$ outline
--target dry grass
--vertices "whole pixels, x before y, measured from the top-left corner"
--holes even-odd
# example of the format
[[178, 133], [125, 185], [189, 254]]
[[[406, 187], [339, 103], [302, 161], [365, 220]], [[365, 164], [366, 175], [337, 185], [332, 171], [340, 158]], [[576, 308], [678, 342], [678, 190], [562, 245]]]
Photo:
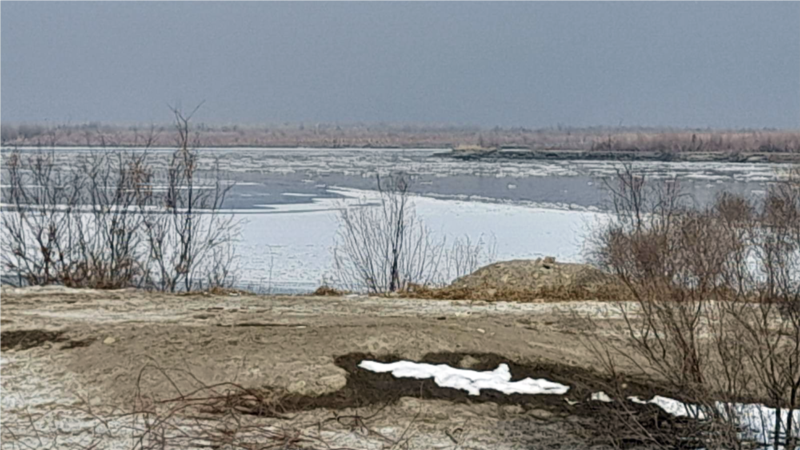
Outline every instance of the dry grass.
[[312, 295], [317, 296], [325, 296], [332, 297], [330, 296], [337, 297], [342, 296], [348, 294], [348, 291], [338, 290], [334, 288], [327, 285], [322, 285], [315, 290]]

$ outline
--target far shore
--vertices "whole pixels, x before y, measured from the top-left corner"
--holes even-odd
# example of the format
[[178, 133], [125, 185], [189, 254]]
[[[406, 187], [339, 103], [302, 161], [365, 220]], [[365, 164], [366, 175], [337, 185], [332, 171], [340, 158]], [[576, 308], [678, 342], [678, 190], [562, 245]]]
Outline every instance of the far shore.
[[[543, 149], [535, 149], [519, 147], [482, 148], [478, 147], [462, 148], [458, 147], [413, 145], [405, 146], [355, 146], [335, 147], [320, 145], [199, 145], [195, 148], [202, 150], [234, 150], [238, 149], [251, 150], [349, 150], [427, 150], [435, 152], [430, 157], [466, 161], [608, 161], [631, 162], [672, 162], [703, 163], [707, 162], [738, 163], [800, 164], [800, 151], [737, 151], [731, 150], [705, 151], [617, 150]], [[13, 145], [4, 143], [1, 148], [3, 152], [14, 151], [59, 150], [70, 151], [80, 149], [102, 150], [107, 149], [119, 149], [164, 151], [174, 148], [169, 146], [147, 146], [128, 144], [98, 146], [94, 145], [88, 146], [75, 143], [48, 145]]]
[[646, 162], [721, 162], [744, 163], [777, 163], [796, 164], [800, 163], [800, 152], [749, 152], [727, 151], [702, 152], [640, 151], [635, 150], [625, 151], [592, 151], [570, 150], [536, 150], [515, 148], [513, 149], [498, 149], [471, 151], [452, 150], [447, 152], [438, 153], [434, 156], [465, 161], [552, 160], [582, 161], [591, 160], [601, 161]]
[[[440, 156], [464, 160], [609, 160], [632, 161], [737, 162], [800, 163], [800, 130], [726, 130], [658, 128], [547, 128], [543, 129], [420, 125], [371, 125], [289, 124], [262, 126], [213, 126], [193, 123], [190, 127], [190, 143], [194, 148], [311, 149], [401, 149], [440, 150]], [[9, 124], [2, 125], [2, 146], [4, 150], [16, 148], [175, 148], [173, 126], [162, 125], [144, 126], [107, 125], [103, 124], [65, 125]]]

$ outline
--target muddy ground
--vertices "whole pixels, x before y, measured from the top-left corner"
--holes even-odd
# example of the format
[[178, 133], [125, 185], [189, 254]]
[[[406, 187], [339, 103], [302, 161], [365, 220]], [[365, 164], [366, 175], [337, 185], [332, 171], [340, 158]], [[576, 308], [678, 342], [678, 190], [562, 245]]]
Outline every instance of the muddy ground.
[[[583, 322], [576, 317], [591, 314], [597, 327], [590, 332], [593, 342], [619, 341], [621, 320], [611, 304], [598, 302], [546, 303], [492, 303], [391, 298], [258, 296], [238, 295], [162, 295], [131, 290], [91, 291], [51, 288], [2, 289], [2, 391], [3, 448], [14, 448], [14, 441], [38, 442], [61, 438], [61, 444], [99, 442], [97, 448], [134, 448], [129, 433], [112, 433], [108, 422], [98, 429], [97, 418], [117, 417], [144, 404], [171, 405], [170, 400], [203, 397], [208, 392], [232, 391], [276, 399], [275, 406], [262, 411], [246, 401], [236, 407], [262, 429], [289, 430], [314, 441], [290, 444], [298, 446], [349, 448], [585, 448], [601, 443], [588, 430], [598, 418], [597, 407], [587, 398], [605, 385], [596, 356], [584, 343]], [[572, 387], [567, 395], [505, 395], [489, 390], [474, 398], [461, 391], [439, 388], [430, 380], [396, 379], [388, 374], [375, 374], [356, 367], [362, 359], [427, 361], [486, 370], [508, 362], [514, 380], [528, 376], [560, 382]], [[631, 384], [631, 393], [647, 394], [647, 387]]]

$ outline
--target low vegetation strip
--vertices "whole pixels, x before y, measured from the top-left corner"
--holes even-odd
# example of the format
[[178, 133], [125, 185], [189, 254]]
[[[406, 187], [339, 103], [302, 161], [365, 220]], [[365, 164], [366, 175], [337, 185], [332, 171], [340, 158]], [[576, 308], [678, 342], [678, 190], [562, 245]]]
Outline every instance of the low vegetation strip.
[[800, 163], [800, 152], [796, 151], [750, 149], [742, 150], [693, 151], [676, 149], [655, 149], [646, 147], [641, 149], [635, 148], [629, 149], [557, 150], [540, 150], [524, 148], [502, 149], [485, 149], [463, 150], [455, 149], [451, 151], [438, 153], [433, 156], [466, 161], [516, 161], [539, 160], [566, 161], [611, 161], [634, 162], [709, 162], [750, 163], [786, 163], [793, 164]]
[[[199, 123], [196, 132], [198, 145], [205, 147], [274, 147], [361, 148], [453, 148], [466, 151], [480, 151], [504, 148], [555, 151], [621, 152], [695, 153], [724, 152], [800, 153], [800, 132], [793, 130], [710, 130], [635, 128], [549, 128], [545, 129], [509, 128], [492, 128], [445, 126], [292, 124], [274, 125], [233, 125], [216, 127]], [[94, 123], [77, 125], [2, 124], [2, 146], [169, 147], [175, 143], [170, 135], [172, 125], [126, 126]]]

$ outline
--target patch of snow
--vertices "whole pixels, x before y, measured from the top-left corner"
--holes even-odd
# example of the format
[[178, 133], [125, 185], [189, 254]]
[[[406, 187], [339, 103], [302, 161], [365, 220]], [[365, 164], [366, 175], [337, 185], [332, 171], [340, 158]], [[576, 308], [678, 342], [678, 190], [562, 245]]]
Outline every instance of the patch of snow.
[[649, 403], [646, 401], [642, 400], [637, 396], [630, 396], [632, 397], [628, 397], [628, 400], [634, 403], [643, 405]]
[[[745, 430], [741, 438], [762, 444], [771, 444], [774, 439], [774, 432], [778, 418], [775, 409], [761, 404], [744, 404], [736, 403], [727, 405], [717, 401], [715, 405], [721, 415], [727, 416], [729, 410], [733, 413], [740, 424]], [[706, 414], [696, 405], [687, 404], [676, 400], [660, 396], [656, 396], [646, 402], [635, 396], [627, 398], [632, 402], [640, 404], [655, 404], [671, 415], [678, 417], [688, 417], [702, 420], [706, 418]], [[800, 410], [792, 410], [793, 435], [800, 435]], [[780, 417], [781, 433], [784, 434], [787, 427], [790, 410], [782, 409]]]
[[[773, 442], [773, 433], [776, 427], [776, 422], [778, 419], [775, 409], [766, 406], [762, 404], [734, 404], [733, 409], [741, 424], [747, 426], [749, 433], [745, 433], [747, 437], [761, 443], [767, 444]], [[800, 410], [793, 410], [792, 415], [793, 431], [792, 435], [797, 436], [800, 432]], [[782, 408], [780, 417], [781, 433], [785, 435], [785, 431], [787, 427], [790, 411]], [[724, 406], [718, 402], [717, 406], [721, 411]]]
[[406, 361], [400, 361], [392, 363], [382, 363], [374, 361], [365, 360], [358, 364], [360, 368], [378, 373], [391, 372], [394, 377], [423, 379], [432, 378], [438, 386], [463, 390], [474, 396], [480, 395], [480, 389], [492, 389], [508, 394], [554, 394], [561, 395], [566, 393], [570, 387], [543, 379], [535, 379], [527, 378], [512, 383], [509, 367], [505, 364], [500, 364], [495, 370], [482, 372], [464, 369], [457, 369], [444, 364], [436, 365]]
[[680, 401], [665, 397], [660, 396], [656, 396], [647, 402], [658, 406], [666, 412], [676, 417], [690, 417], [700, 419], [700, 420], [705, 419], [705, 415], [697, 406], [684, 403]]
[[593, 401], [599, 401], [608, 403], [613, 401], [605, 392], [601, 391], [594, 393], [591, 394], [590, 400]]

